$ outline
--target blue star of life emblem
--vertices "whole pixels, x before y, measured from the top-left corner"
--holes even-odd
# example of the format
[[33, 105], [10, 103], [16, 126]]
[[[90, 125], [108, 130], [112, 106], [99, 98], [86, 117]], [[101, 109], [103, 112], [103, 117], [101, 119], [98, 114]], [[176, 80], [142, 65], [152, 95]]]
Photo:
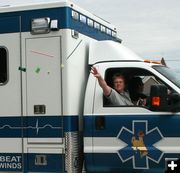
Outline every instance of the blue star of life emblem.
[[123, 163], [132, 159], [133, 165], [133, 169], [149, 169], [149, 160], [150, 160], [156, 163], [159, 163], [164, 153], [155, 147], [154, 145], [158, 142], [163, 139], [163, 136], [160, 131], [158, 127], [149, 130], [148, 127], [148, 121], [144, 120], [134, 120], [132, 123], [132, 130], [129, 129], [125, 127], [122, 127], [117, 137], [117, 138], [126, 143], [126, 146], [118, 151], [118, 155]]

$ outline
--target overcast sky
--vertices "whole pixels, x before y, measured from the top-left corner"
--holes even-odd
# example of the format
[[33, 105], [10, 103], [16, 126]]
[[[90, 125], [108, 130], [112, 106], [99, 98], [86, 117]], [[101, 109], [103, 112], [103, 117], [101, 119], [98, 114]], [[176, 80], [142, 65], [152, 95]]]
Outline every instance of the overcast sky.
[[[179, 64], [180, 62], [180, 23], [179, 19], [180, 15], [180, 0], [71, 0], [80, 6], [114, 24], [118, 29], [119, 35], [123, 40], [123, 44], [125, 45], [146, 59], [161, 59], [162, 56], [168, 61], [169, 66], [176, 68], [180, 68]], [[0, 4], [5, 4], [9, 3], [13, 4], [16, 2], [20, 3], [28, 1], [25, 0], [1, 0]], [[55, 0], [37, 0], [41, 1], [53, 1]], [[34, 2], [38, 2], [35, 0], [28, 0]]]

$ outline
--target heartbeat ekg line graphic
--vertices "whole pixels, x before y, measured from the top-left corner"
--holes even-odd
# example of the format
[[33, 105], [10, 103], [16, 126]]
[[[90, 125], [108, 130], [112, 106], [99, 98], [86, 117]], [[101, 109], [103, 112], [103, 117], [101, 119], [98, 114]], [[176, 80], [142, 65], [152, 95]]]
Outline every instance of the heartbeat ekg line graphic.
[[39, 126], [39, 122], [37, 119], [36, 124], [35, 126], [29, 126], [23, 127], [25, 126], [20, 127], [16, 126], [18, 127], [13, 127], [9, 125], [4, 125], [0, 127], [0, 130], [2, 130], [6, 128], [13, 129], [17, 129], [15, 130], [20, 129], [31, 129], [36, 130], [37, 136], [39, 132], [39, 130], [41, 130], [47, 128], [55, 129], [60, 130], [58, 129], [62, 129], [62, 127], [54, 127], [50, 124], [46, 124], [42, 126]]

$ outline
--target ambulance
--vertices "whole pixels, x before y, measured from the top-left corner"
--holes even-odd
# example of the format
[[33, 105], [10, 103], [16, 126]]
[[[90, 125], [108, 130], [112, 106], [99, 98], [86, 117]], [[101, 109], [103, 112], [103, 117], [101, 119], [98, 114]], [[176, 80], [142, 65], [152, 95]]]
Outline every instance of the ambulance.
[[[8, 4], [0, 7], [0, 172], [44, 173], [80, 173], [84, 172], [91, 173], [121, 173], [164, 173], [167, 159], [180, 159], [180, 79], [174, 71], [160, 63], [143, 59], [124, 46], [118, 36], [116, 29], [113, 25], [67, 0], [56, 0], [49, 2], [36, 1], [32, 3], [26, 2], [14, 5]], [[116, 106], [110, 105], [104, 96], [96, 78], [90, 72], [92, 66], [96, 67], [109, 86], [113, 87], [112, 76], [116, 73], [122, 73], [128, 83], [134, 77], [141, 77], [144, 87], [144, 93], [149, 101], [146, 106]]]

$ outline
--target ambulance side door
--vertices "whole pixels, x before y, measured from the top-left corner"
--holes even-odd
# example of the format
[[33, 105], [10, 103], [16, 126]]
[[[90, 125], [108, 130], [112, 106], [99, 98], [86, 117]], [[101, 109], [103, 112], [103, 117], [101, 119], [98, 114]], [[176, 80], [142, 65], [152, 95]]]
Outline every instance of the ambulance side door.
[[21, 55], [20, 50], [21, 46], [21, 34], [20, 29], [21, 25], [20, 20], [20, 16], [16, 16], [2, 17], [1, 15], [0, 22], [0, 154], [0, 162], [1, 168], [0, 166], [0, 171], [4, 172], [7, 171], [11, 172], [16, 171], [21, 172], [22, 170], [23, 151], [22, 148], [22, 101], [21, 96], [22, 98], [21, 75], [22, 72], [19, 69], [21, 63]]

